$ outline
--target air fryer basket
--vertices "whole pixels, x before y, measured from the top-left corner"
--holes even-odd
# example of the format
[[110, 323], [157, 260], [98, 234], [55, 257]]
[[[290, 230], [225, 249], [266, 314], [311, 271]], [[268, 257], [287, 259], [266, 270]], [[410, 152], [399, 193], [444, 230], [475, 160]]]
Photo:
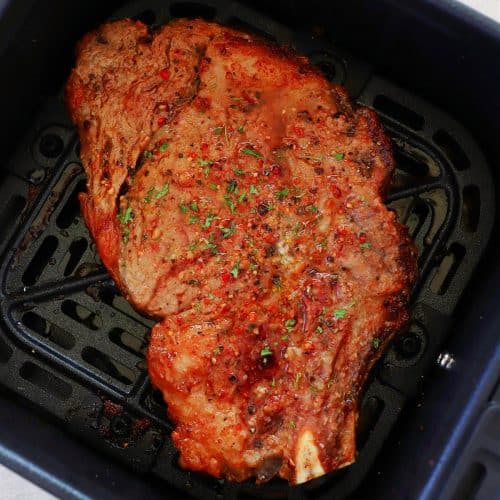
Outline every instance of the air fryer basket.
[[226, 497], [288, 497], [342, 498], [358, 488], [395, 423], [406, 400], [415, 397], [421, 378], [433, 363], [446, 336], [454, 309], [489, 239], [494, 214], [493, 183], [481, 151], [461, 125], [431, 105], [376, 75], [372, 67], [322, 39], [294, 32], [241, 4], [212, 0], [199, 4], [158, 0], [144, 0], [131, 3], [114, 14], [112, 18], [132, 17], [150, 24], [161, 24], [172, 17], [199, 16], [255, 32], [272, 40], [293, 46], [319, 66], [331, 81], [345, 86], [354, 100], [377, 110], [393, 142], [397, 169], [387, 203], [409, 229], [418, 247], [420, 278], [412, 293], [413, 317], [407, 330], [399, 334], [373, 371], [362, 400], [357, 439], [358, 459], [352, 466], [294, 489], [278, 479], [262, 486], [229, 483], [179, 469], [169, 435], [172, 430], [161, 395], [150, 384], [143, 355], [152, 321], [136, 313], [123, 299], [102, 266], [80, 215], [77, 195], [86, 185], [79, 157], [77, 135], [65, 111], [62, 94], [47, 102], [7, 167], [7, 173], [0, 183], [1, 324], [0, 337], [0, 373], [1, 383], [59, 421], [76, 436], [140, 472], [154, 475], [197, 498]]

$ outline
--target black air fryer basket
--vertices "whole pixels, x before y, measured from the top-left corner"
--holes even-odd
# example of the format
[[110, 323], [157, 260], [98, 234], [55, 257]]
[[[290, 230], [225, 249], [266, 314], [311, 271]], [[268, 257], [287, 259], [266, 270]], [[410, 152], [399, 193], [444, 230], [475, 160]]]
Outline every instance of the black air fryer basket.
[[[452, 2], [359, 2], [325, 5], [320, 1], [242, 4], [221, 0], [190, 2], [170, 0], [145, 0], [126, 3], [33, 2], [0, 3], [1, 102], [4, 110], [0, 180], [0, 460], [62, 497], [107, 497], [284, 498], [408, 497], [489, 498], [500, 493], [500, 393], [496, 390], [500, 371], [499, 332], [500, 273], [494, 244], [500, 153], [498, 137], [500, 37], [495, 24]], [[85, 188], [77, 135], [65, 110], [62, 89], [72, 63], [72, 50], [79, 37], [103, 21], [127, 16], [154, 26], [175, 17], [204, 17], [292, 46], [310, 58], [332, 82], [344, 84], [353, 100], [376, 110], [393, 142], [397, 169], [387, 202], [409, 230], [418, 247], [420, 277], [412, 293], [413, 315], [409, 328], [399, 334], [374, 368], [362, 400], [357, 436], [358, 460], [351, 466], [294, 489], [279, 479], [264, 485], [230, 483], [180, 469], [169, 435], [172, 430], [162, 398], [149, 382], [144, 357], [151, 320], [136, 313], [121, 296], [104, 269], [80, 215], [77, 194]]]

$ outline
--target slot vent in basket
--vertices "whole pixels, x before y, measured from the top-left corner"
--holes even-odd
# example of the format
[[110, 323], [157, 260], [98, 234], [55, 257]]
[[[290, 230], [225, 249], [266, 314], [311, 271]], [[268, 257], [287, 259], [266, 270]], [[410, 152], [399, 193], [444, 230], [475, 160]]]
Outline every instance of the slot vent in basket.
[[434, 141], [438, 144], [448, 157], [455, 168], [460, 171], [470, 168], [470, 161], [460, 145], [446, 130], [438, 130], [433, 136]]
[[102, 372], [110, 376], [120, 382], [126, 385], [132, 385], [136, 378], [132, 370], [93, 347], [85, 347], [82, 352], [82, 359]]
[[54, 236], [50, 235], [45, 238], [35, 254], [23, 275], [22, 280], [25, 285], [30, 286], [35, 284], [39, 279], [44, 270], [53, 256], [58, 246], [58, 239]]
[[478, 187], [474, 185], [470, 185], [463, 188], [463, 202], [461, 218], [460, 222], [463, 229], [471, 234], [477, 230], [480, 214], [480, 193]]
[[415, 112], [390, 98], [384, 95], [377, 95], [374, 100], [373, 105], [379, 111], [401, 123], [405, 124], [414, 130], [421, 130], [423, 127], [425, 122], [423, 117]]
[[446, 255], [442, 259], [430, 284], [430, 289], [435, 293], [442, 296], [448, 289], [466, 253], [465, 247], [457, 243], [453, 243], [450, 247]]
[[64, 401], [70, 397], [72, 393], [72, 386], [68, 383], [32, 362], [25, 362], [19, 372], [21, 377], [43, 391], [53, 396], [59, 400]]
[[23, 324], [38, 334], [48, 339], [64, 349], [72, 349], [75, 344], [75, 339], [73, 335], [42, 317], [38, 314], [32, 311], [29, 311], [23, 314], [22, 319]]
[[79, 238], [73, 241], [72, 241], [67, 252], [63, 258], [59, 267], [61, 269], [63, 269], [63, 275], [68, 276], [72, 274], [75, 270], [86, 251], [88, 247], [88, 243], [87, 239], [83, 238]]
[[78, 198], [78, 194], [85, 191], [85, 180], [81, 180], [74, 189], [72, 193], [61, 210], [57, 217], [56, 222], [57, 226], [62, 229], [67, 229], [73, 223], [76, 218], [80, 216], [80, 206]]
[[62, 302], [61, 307], [61, 311], [67, 316], [90, 329], [91, 330], [99, 330], [102, 326], [102, 320], [98, 314], [77, 303], [73, 300], [67, 299]]

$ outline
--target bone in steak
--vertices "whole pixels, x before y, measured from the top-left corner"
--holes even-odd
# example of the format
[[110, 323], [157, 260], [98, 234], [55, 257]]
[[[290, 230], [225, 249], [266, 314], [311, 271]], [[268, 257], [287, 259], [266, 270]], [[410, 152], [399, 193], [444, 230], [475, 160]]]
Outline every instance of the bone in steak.
[[388, 341], [408, 322], [408, 295], [416, 275], [416, 251], [406, 231], [384, 205], [382, 199], [394, 167], [390, 144], [374, 112], [351, 104], [343, 88], [331, 84], [295, 52], [203, 20], [177, 20], [152, 33], [142, 23], [125, 20], [106, 24], [83, 38], [79, 45], [76, 65], [67, 84], [67, 105], [80, 134], [82, 162], [87, 176], [87, 192], [80, 195], [83, 214], [103, 262], [122, 292], [137, 309], [160, 320], [153, 329], [147, 357], [151, 381], [163, 392], [171, 419], [177, 426], [172, 435], [183, 467], [238, 481], [254, 476], [264, 482], [277, 475], [296, 485], [355, 461], [355, 432], [360, 395], [368, 372]]

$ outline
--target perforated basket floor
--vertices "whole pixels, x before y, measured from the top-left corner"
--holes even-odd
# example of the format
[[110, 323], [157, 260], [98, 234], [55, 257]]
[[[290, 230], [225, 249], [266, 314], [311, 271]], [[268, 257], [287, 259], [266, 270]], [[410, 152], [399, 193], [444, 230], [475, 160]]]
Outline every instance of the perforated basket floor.
[[310, 34], [294, 33], [242, 5], [217, 1], [198, 4], [148, 0], [130, 4], [113, 17], [136, 17], [148, 23], [164, 23], [172, 17], [199, 16], [249, 30], [290, 45], [311, 58], [331, 81], [345, 85], [354, 100], [377, 110], [393, 141], [398, 168], [387, 202], [409, 228], [419, 250], [420, 279], [413, 292], [413, 319], [408, 329], [397, 337], [375, 368], [363, 398], [357, 439], [358, 457], [354, 465], [295, 489], [278, 480], [262, 486], [227, 483], [182, 470], [177, 466], [176, 453], [168, 437], [171, 429], [160, 394], [150, 386], [143, 354], [152, 321], [137, 314], [121, 296], [102, 267], [80, 215], [77, 195], [86, 185], [79, 160], [77, 136], [64, 109], [62, 94], [46, 103], [0, 179], [0, 227], [1, 281], [0, 382], [30, 402], [33, 406], [54, 417], [78, 437], [145, 474], [155, 474], [176, 489], [202, 499], [213, 497], [345, 497], [361, 483], [395, 422], [406, 399], [414, 396], [422, 377], [433, 362], [448, 331], [451, 315], [489, 239], [494, 209], [492, 181], [483, 156], [467, 132], [460, 125], [434, 107], [377, 76], [373, 68]]

